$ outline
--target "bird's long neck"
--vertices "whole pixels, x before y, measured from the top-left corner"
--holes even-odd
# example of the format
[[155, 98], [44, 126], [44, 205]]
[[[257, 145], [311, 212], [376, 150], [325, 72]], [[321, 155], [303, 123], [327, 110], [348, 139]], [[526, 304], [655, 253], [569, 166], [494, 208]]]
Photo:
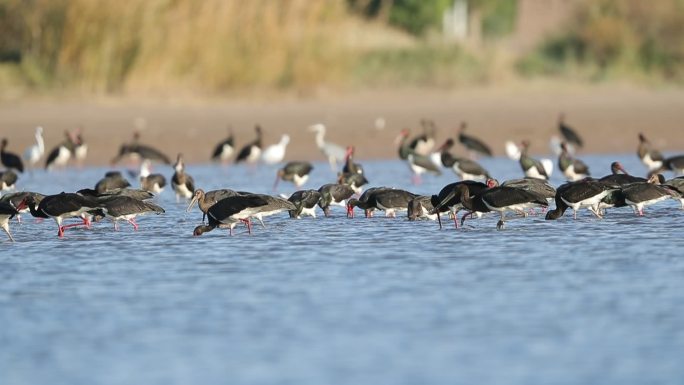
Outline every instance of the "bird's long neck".
[[144, 163], [141, 165], [140, 176], [141, 178], [145, 178], [149, 176], [150, 174], [150, 169], [148, 164]]
[[44, 148], [44, 142], [43, 137], [41, 133], [36, 133], [36, 136], [35, 136], [39, 152], [43, 153], [45, 149]]
[[315, 141], [316, 140], [317, 147], [321, 148], [325, 147], [324, 136], [325, 136], [325, 132], [322, 130], [321, 130], [316, 133]]

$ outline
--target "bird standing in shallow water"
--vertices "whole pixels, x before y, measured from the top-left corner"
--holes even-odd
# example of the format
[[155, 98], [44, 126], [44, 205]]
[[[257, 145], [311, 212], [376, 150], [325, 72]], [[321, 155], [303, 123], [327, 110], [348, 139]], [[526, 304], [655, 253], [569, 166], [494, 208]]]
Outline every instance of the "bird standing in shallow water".
[[31, 168], [35, 168], [35, 167], [42, 158], [45, 152], [45, 149], [43, 135], [43, 128], [37, 126], [35, 134], [36, 143], [25, 150], [24, 155], [24, 159]]
[[216, 162], [220, 162], [225, 164], [229, 161], [233, 154], [235, 150], [234, 141], [234, 134], [232, 128], [233, 127], [229, 127], [229, 136], [225, 139], [217, 144], [214, 149], [211, 159]]
[[309, 126], [309, 130], [316, 133], [315, 138], [316, 145], [326, 158], [330, 165], [332, 171], [337, 172], [338, 163], [344, 160], [346, 152], [345, 148], [337, 144], [325, 141], [326, 126], [320, 123]]
[[21, 173], [24, 171], [24, 166], [21, 158], [17, 155], [8, 151], [7, 152], [8, 140], [5, 138], [3, 138], [0, 147], [0, 160], [3, 166], [10, 170], [15, 170]]
[[265, 164], [275, 164], [279, 163], [284, 159], [287, 147], [290, 141], [290, 136], [286, 134], [281, 137], [280, 142], [273, 145], [271, 145], [264, 149], [261, 156], [262, 160]]
[[195, 191], [194, 179], [190, 175], [185, 172], [185, 165], [182, 158], [182, 154], [178, 154], [177, 161], [174, 167], [175, 172], [172, 178], [172, 186], [176, 194], [176, 201], [179, 202], [180, 198], [191, 199]]
[[588, 166], [585, 163], [578, 159], [573, 158], [568, 151], [567, 145], [564, 141], [561, 145], [561, 154], [559, 155], [558, 162], [559, 169], [560, 169], [569, 181], [576, 181], [584, 178], [590, 175]]
[[255, 127], [256, 137], [253, 141], [245, 145], [240, 151], [235, 161], [237, 163], [245, 162], [252, 165], [256, 164], [259, 160], [262, 152], [262, 131], [261, 126], [257, 125]]
[[459, 129], [459, 133], [458, 138], [460, 143], [473, 154], [476, 153], [486, 156], [492, 156], [492, 152], [489, 146], [479, 139], [472, 136], [466, 134], [467, 122], [462, 122]]

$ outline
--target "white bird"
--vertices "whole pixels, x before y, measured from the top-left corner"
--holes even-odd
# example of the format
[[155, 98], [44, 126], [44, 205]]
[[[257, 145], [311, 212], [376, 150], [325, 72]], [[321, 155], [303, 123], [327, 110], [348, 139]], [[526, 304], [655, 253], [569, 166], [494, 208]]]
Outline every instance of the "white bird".
[[315, 138], [317, 146], [326, 157], [333, 171], [337, 171], [337, 161], [341, 162], [345, 159], [346, 153], [346, 149], [339, 145], [325, 141], [324, 139], [326, 131], [325, 125], [318, 123], [309, 127], [310, 131], [316, 132], [316, 136]]
[[519, 160], [521, 155], [521, 151], [519, 147], [515, 142], [511, 141], [506, 141], [505, 146], [505, 150], [508, 157], [512, 160], [517, 161]]
[[262, 153], [262, 161], [266, 164], [275, 164], [280, 162], [284, 159], [286, 151], [287, 146], [289, 143], [290, 139], [289, 135], [285, 134], [281, 138], [279, 143], [268, 146]]
[[39, 126], [36, 129], [35, 138], [37, 143], [27, 148], [24, 153], [24, 158], [30, 167], [33, 168], [41, 159], [44, 154], [45, 150], [43, 136], [43, 128]]
[[73, 135], [73, 140], [75, 144], [74, 152], [73, 154], [75, 159], [79, 166], [82, 166], [87, 156], [88, 150], [88, 145], [83, 141], [83, 137], [81, 132], [81, 128], [78, 128]]

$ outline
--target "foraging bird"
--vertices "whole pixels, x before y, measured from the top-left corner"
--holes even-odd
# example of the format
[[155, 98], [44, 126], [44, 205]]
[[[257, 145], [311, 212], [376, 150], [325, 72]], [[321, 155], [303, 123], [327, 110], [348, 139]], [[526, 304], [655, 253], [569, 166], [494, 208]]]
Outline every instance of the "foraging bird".
[[556, 193], [556, 189], [546, 181], [544, 180], [532, 178], [524, 178], [520, 179], [513, 179], [505, 181], [500, 185], [518, 188], [523, 190], [530, 191], [536, 194], [544, 197], [548, 200], [554, 199]]
[[463, 208], [463, 203], [460, 198], [459, 190], [461, 185], [467, 186], [469, 194], [475, 194], [494, 185], [490, 186], [485, 183], [469, 180], [462, 181], [451, 183], [443, 187], [437, 195], [431, 195], [431, 201], [433, 208], [430, 212], [430, 214], [437, 214], [437, 219], [439, 224], [439, 228], [442, 229], [442, 226], [440, 213], [449, 211], [453, 217], [455, 228], [458, 228], [457, 214], [460, 209]]
[[120, 171], [110, 171], [105, 174], [105, 177], [98, 181], [95, 186], [95, 191], [100, 194], [112, 190], [117, 189], [121, 189], [132, 186], [123, 176]]
[[51, 150], [46, 160], [45, 167], [48, 171], [55, 167], [59, 167], [61, 168], [65, 167], [73, 155], [76, 145], [73, 140], [71, 135], [68, 131], [64, 131], [65, 139]]
[[235, 161], [236, 163], [245, 162], [251, 164], [255, 164], [260, 158], [262, 151], [262, 131], [261, 126], [257, 125], [255, 127], [256, 137], [253, 141], [245, 145], [240, 151]]
[[284, 136], [283, 134], [279, 143], [271, 145], [265, 148], [261, 156], [262, 160], [265, 164], [275, 164], [279, 163], [284, 159], [286, 151], [287, 146], [290, 141], [289, 135], [285, 134]]
[[291, 202], [295, 205], [295, 209], [289, 211], [290, 218], [300, 219], [304, 215], [308, 215], [314, 218], [316, 218], [315, 208], [321, 197], [320, 191], [309, 189], [311, 190], [300, 190], [293, 193], [287, 200]]
[[219, 201], [226, 198], [242, 194], [230, 189], [225, 189], [213, 190], [205, 192], [203, 189], [196, 189], [190, 202], [185, 212], [189, 212], [196, 202], [200, 210], [203, 214], [202, 222], [204, 222], [207, 213], [210, 208]]
[[331, 168], [334, 172], [337, 171], [337, 162], [341, 162], [345, 159], [346, 151], [344, 147], [330, 142], [325, 142], [326, 126], [320, 123], [309, 126], [309, 130], [316, 133], [315, 140], [317, 146], [329, 162]]
[[437, 220], [437, 213], [431, 214], [434, 209], [430, 196], [422, 195], [423, 196], [418, 196], [412, 199], [408, 203], [407, 211], [408, 221], [414, 221], [418, 219], [424, 219]]
[[38, 218], [53, 218], [58, 226], [58, 235], [60, 238], [64, 236], [64, 232], [67, 228], [84, 225], [89, 227], [89, 222], [86, 218], [82, 218], [83, 223], [72, 224], [68, 225], [62, 225], [64, 219], [75, 217], [81, 217], [81, 215], [93, 210], [99, 209], [100, 205], [95, 198], [73, 193], [66, 193], [63, 192], [59, 194], [46, 196], [38, 204], [33, 196], [28, 196], [26, 202], [32, 215]]
[[660, 184], [665, 179], [659, 174], [653, 174], [647, 182], [634, 183], [623, 187], [622, 191], [626, 203], [632, 207], [636, 215], [644, 217], [643, 208], [649, 206], [667, 199], [680, 199], [681, 195], [676, 190], [672, 189], [665, 185]]
[[166, 178], [161, 174], [156, 173], [151, 175], [151, 161], [148, 159], [144, 159], [141, 164], [140, 175], [139, 177], [141, 189], [148, 191], [155, 194], [160, 194], [163, 190], [166, 185]]
[[141, 161], [147, 159], [153, 162], [157, 162], [165, 164], [171, 164], [170, 159], [160, 151], [150, 146], [140, 143], [140, 132], [136, 130], [133, 134], [133, 140], [129, 143], [122, 144], [117, 155], [112, 159], [111, 164], [115, 165], [125, 157], [134, 161]]
[[220, 200], [207, 211], [208, 225], [198, 225], [193, 231], [193, 236], [200, 236], [205, 233], [211, 231], [217, 227], [224, 228], [229, 228], [232, 236], [232, 230], [237, 223], [242, 222], [248, 226], [248, 231], [251, 235], [251, 223], [249, 218], [258, 212], [262, 206], [268, 205], [268, 202], [258, 195], [237, 195]]
[[558, 164], [559, 168], [563, 173], [569, 181], [576, 181], [584, 178], [590, 175], [588, 166], [585, 163], [578, 159], [573, 158], [568, 151], [567, 146], [564, 141], [561, 145], [561, 153], [558, 159]]
[[555, 198], [556, 208], [546, 213], [546, 220], [555, 220], [562, 216], [567, 208], [572, 208], [574, 213], [572, 218], [577, 219], [577, 211], [582, 208], [588, 208], [599, 220], [603, 217], [600, 212], [600, 205], [603, 199], [615, 189], [608, 184], [590, 178], [566, 183], [557, 188]]
[[318, 192], [322, 195], [318, 203], [319, 207], [323, 210], [326, 217], [330, 216], [330, 205], [346, 206], [346, 200], [350, 198], [354, 194], [354, 190], [350, 186], [342, 184], [325, 184], [319, 188]]
[[348, 200], [346, 205], [347, 209], [347, 217], [352, 218], [354, 217], [354, 207], [358, 207], [364, 210], [364, 214], [366, 218], [373, 217], [373, 213], [376, 208], [375, 206], [371, 206], [368, 202], [371, 196], [375, 194], [384, 191], [392, 189], [388, 187], [371, 187], [362, 194], [360, 196], [358, 199], [353, 198]]
[[36, 128], [35, 137], [36, 143], [25, 150], [24, 155], [24, 159], [31, 168], [34, 168], [41, 159], [45, 153], [45, 149], [43, 135], [43, 128], [39, 126]]
[[163, 208], [157, 205], [130, 197], [121, 195], [122, 196], [113, 196], [100, 202], [101, 210], [105, 216], [109, 218], [114, 222], [115, 230], [118, 230], [118, 221], [124, 220], [130, 223], [136, 232], [138, 229], [138, 225], [135, 220], [136, 217], [147, 213], [154, 213], [158, 215], [166, 212]]
[[657, 150], [653, 148], [651, 144], [648, 140], [643, 134], [644, 133], [639, 133], [638, 137], [639, 139], [639, 144], [637, 150], [637, 154], [642, 163], [647, 167], [649, 171], [659, 170], [662, 167], [664, 159], [663, 155]]
[[527, 216], [524, 210], [536, 207], [548, 207], [548, 203], [545, 197], [530, 191], [508, 186], [498, 186], [497, 180], [490, 180], [486, 185], [495, 187], [488, 188], [480, 193], [480, 198], [486, 207], [491, 211], [500, 212], [501, 217], [497, 224], [497, 230], [504, 229], [506, 219], [505, 215], [507, 211], [513, 211], [523, 216]]
[[458, 139], [461, 144], [465, 147], [472, 152], [478, 153], [485, 156], [492, 156], [492, 152], [489, 146], [488, 146], [483, 142], [479, 139], [472, 136], [466, 134], [467, 122], [462, 122], [460, 126]]
[[[414, 199], [417, 195], [407, 191], [399, 189], [385, 188], [384, 189], [380, 189], [369, 195], [363, 208], [366, 210], [372, 208], [385, 211], [385, 217], [396, 217], [396, 212], [408, 210], [408, 204], [410, 200]], [[348, 212], [351, 212], [351, 217], [353, 217], [353, 207], [356, 206], [358, 201], [354, 199], [351, 199], [347, 202]]]
[[177, 161], [174, 166], [175, 173], [172, 178], [171, 184], [176, 196], [177, 203], [181, 197], [187, 199], [191, 199], [195, 191], [194, 179], [190, 175], [185, 172], [185, 165], [182, 158], [182, 154], [178, 154]]
[[521, 167], [526, 177], [548, 180], [551, 171], [547, 169], [542, 162], [533, 158], [528, 155], [528, 150], [530, 145], [529, 141], [523, 141], [521, 144], [521, 155], [519, 161]]
[[684, 177], [679, 177], [668, 180], [664, 184], [664, 185], [674, 191], [678, 192], [680, 195], [679, 199], [681, 207], [684, 211]]
[[3, 166], [10, 170], [15, 170], [21, 173], [24, 171], [24, 166], [22, 161], [20, 157], [13, 153], [7, 151], [8, 141], [6, 138], [3, 138], [0, 147], [0, 160]]
[[559, 116], [558, 125], [559, 130], [564, 139], [564, 141], [577, 146], [578, 147], [583, 147], [583, 141], [574, 129], [565, 123], [565, 114], [561, 113]]
[[229, 127], [229, 136], [225, 139], [218, 143], [215, 147], [211, 157], [212, 161], [219, 161], [222, 163], [226, 164], [232, 156], [235, 150], [234, 141], [234, 134], [232, 128], [233, 127]]
[[313, 165], [309, 162], [301, 161], [293, 161], [287, 163], [277, 171], [276, 179], [273, 186], [273, 190], [276, 190], [279, 180], [287, 181], [294, 183], [297, 188], [303, 185], [308, 179], [310, 174], [313, 169]]
[[26, 207], [26, 198], [24, 198], [19, 204], [16, 208], [12, 205], [4, 202], [0, 202], [0, 228], [2, 228], [7, 235], [10, 241], [14, 243], [14, 239], [11, 234], [9, 230], [9, 220], [11, 219]]

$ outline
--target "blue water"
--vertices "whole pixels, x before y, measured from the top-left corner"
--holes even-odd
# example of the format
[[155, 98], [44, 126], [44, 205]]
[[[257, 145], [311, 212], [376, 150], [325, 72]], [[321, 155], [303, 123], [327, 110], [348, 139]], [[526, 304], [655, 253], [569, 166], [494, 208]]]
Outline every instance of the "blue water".
[[[59, 240], [54, 222], [35, 223], [29, 216], [11, 224], [16, 243], [0, 242], [0, 384], [316, 384], [684, 384], [684, 242], [681, 225], [684, 213], [673, 200], [646, 209], [646, 218], [635, 217], [630, 209], [613, 209], [602, 221], [583, 211], [575, 222], [569, 214], [554, 223], [535, 217], [509, 221], [505, 230], [496, 231], [496, 215], [469, 222], [457, 231], [447, 225], [441, 232], [432, 221], [410, 222], [402, 218], [347, 219], [343, 208], [333, 208], [333, 218], [291, 220], [285, 215], [267, 218], [265, 230], [256, 224], [252, 237], [240, 226], [232, 238], [222, 229], [194, 238], [191, 231], [202, 218], [198, 210], [187, 214], [168, 189], [159, 199], [167, 214], [140, 218], [137, 233], [124, 223], [117, 233], [108, 221], [89, 229], [71, 229]], [[270, 193], [276, 167], [245, 168], [190, 165], [189, 171], [204, 189], [222, 187]], [[425, 177], [422, 186], [411, 186], [408, 168], [398, 161], [363, 162], [372, 185], [403, 187], [419, 193], [434, 193], [455, 178], [449, 170], [440, 177]], [[49, 193], [92, 186], [106, 169], [83, 169], [24, 177], [19, 188]], [[595, 175], [607, 174], [610, 161], [619, 160], [634, 173], [645, 172], [634, 155], [584, 156]], [[500, 180], [521, 176], [517, 163], [504, 158], [481, 161]], [[326, 164], [318, 163], [307, 188], [315, 188], [334, 179]], [[295, 191], [291, 185], [282, 185], [281, 194]], [[557, 173], [551, 182], [562, 183]], [[171, 169], [157, 169], [170, 175]]]

